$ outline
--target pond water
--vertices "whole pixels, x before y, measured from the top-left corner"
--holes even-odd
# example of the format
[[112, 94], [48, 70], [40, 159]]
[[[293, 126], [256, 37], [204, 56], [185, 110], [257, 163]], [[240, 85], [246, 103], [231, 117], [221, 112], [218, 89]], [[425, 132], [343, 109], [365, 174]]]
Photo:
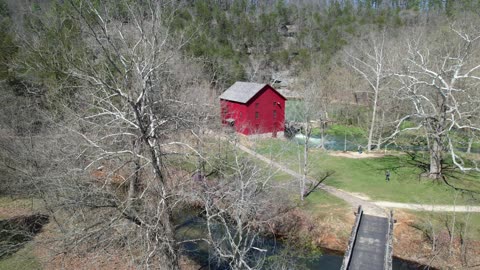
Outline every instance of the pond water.
[[[310, 146], [314, 148], [318, 148], [322, 146], [322, 141], [324, 141], [324, 146], [327, 150], [342, 151], [358, 151], [359, 145], [363, 147], [364, 151], [367, 144], [367, 139], [361, 136], [347, 136], [346, 138], [343, 136], [337, 136], [327, 135], [323, 138], [319, 137], [311, 137], [308, 142]], [[428, 147], [419, 145], [397, 145], [391, 144], [386, 146], [387, 150], [412, 151], [426, 151]], [[303, 145], [305, 141], [305, 135], [298, 133], [291, 139], [299, 144]], [[473, 153], [480, 153], [480, 149], [476, 148], [472, 148], [471, 151]], [[463, 152], [467, 151], [467, 147], [461, 147], [456, 150]], [[382, 145], [382, 150], [385, 149], [385, 145]]]
[[[315, 148], [321, 147], [323, 142], [324, 147], [328, 150], [343, 151], [343, 150], [350, 151], [357, 151], [359, 145], [365, 146], [367, 144], [367, 140], [360, 136], [347, 136], [347, 138], [340, 136], [336, 136], [326, 135], [324, 138], [320, 137], [311, 137], [308, 142], [309, 146]], [[298, 133], [291, 139], [299, 144], [303, 145], [305, 141], [305, 135]]]
[[[342, 264], [343, 253], [325, 250], [320, 254], [305, 255], [302, 251], [288, 250], [282, 241], [269, 238], [264, 238], [260, 237], [256, 244], [257, 247], [268, 250], [266, 257], [267, 264], [273, 260], [289, 260], [291, 269], [296, 269], [296, 266], [301, 266], [301, 269], [306, 269], [339, 270]], [[201, 269], [229, 270], [228, 264], [223, 263], [219, 263], [217, 259], [213, 256], [207, 244], [203, 242], [185, 242], [182, 246], [183, 252], [202, 267]], [[205, 235], [205, 222], [203, 218], [194, 215], [190, 212], [178, 217], [177, 218], [176, 236], [180, 240], [196, 239]], [[411, 263], [395, 258], [393, 260], [393, 270], [400, 270], [423, 269], [423, 267], [416, 266]]]
[[[326, 136], [323, 138], [319, 138], [311, 137], [308, 142], [309, 146], [312, 147], [317, 148], [322, 146], [322, 140], [324, 147], [328, 150], [336, 150], [338, 151], [346, 149], [346, 151], [354, 151], [358, 150], [358, 145], [363, 145], [367, 142], [363, 138], [359, 137], [351, 137], [346, 140], [344, 138], [333, 136]], [[291, 139], [299, 144], [303, 145], [305, 141], [305, 136], [302, 134], [297, 134]]]

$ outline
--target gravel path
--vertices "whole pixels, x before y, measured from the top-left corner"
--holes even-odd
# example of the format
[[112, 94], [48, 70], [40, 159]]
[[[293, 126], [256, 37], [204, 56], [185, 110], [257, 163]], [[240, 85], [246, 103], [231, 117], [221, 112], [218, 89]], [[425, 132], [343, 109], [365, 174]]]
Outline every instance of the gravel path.
[[480, 212], [480, 206], [456, 205], [457, 206], [451, 205], [440, 205], [418, 204], [402, 203], [383, 201], [375, 201], [374, 204], [381, 207], [407, 209], [419, 211], [442, 212]]
[[[350, 193], [344, 191], [324, 184], [320, 184], [319, 188], [347, 202], [353, 209], [357, 209], [359, 205], [362, 205], [365, 213], [371, 215], [386, 217], [388, 213], [388, 209], [394, 208], [405, 209], [409, 209], [419, 211], [448, 212], [480, 212], [480, 206], [473, 206], [459, 205], [455, 206], [451, 205], [436, 205], [420, 204], [402, 203], [383, 201], [370, 201], [356, 196]], [[266, 157], [240, 144], [236, 144], [241, 150], [294, 177], [300, 179], [302, 175], [290, 169], [285, 166]], [[315, 181], [308, 177], [308, 181]]]

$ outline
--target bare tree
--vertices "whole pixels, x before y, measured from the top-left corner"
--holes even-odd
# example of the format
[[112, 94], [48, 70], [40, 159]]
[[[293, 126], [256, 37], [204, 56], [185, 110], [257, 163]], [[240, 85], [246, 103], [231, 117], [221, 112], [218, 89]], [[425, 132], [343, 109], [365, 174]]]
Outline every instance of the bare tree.
[[321, 148], [325, 148], [324, 142], [325, 138], [325, 125], [328, 121], [327, 114], [328, 99], [326, 93], [322, 89], [321, 79], [322, 77], [318, 69], [313, 68], [303, 74], [301, 82], [296, 86], [300, 89], [295, 92], [302, 98], [291, 112], [296, 120], [300, 121], [302, 132], [302, 153], [298, 152], [299, 170], [302, 175], [300, 182], [300, 199], [303, 200], [307, 196], [322, 182], [332, 173], [328, 173], [323, 177], [314, 183], [310, 183], [311, 185], [307, 188], [309, 169], [311, 165], [309, 161], [309, 152], [311, 147], [313, 147], [312, 140], [312, 135], [315, 125], [320, 131]]
[[413, 120], [426, 130], [430, 155], [430, 164], [429, 177], [436, 179], [442, 177], [443, 152], [448, 151], [455, 165], [463, 171], [480, 170], [475, 163], [469, 165], [455, 147], [456, 142], [453, 135], [461, 131], [478, 130], [479, 104], [480, 100], [476, 88], [480, 79], [479, 74], [480, 70], [478, 50], [480, 41], [480, 33], [472, 28], [465, 25], [459, 26], [452, 25], [450, 32], [445, 36], [428, 35], [424, 32], [415, 32], [407, 42], [407, 53], [403, 60], [404, 65], [396, 74], [402, 84], [399, 93], [399, 99], [410, 102], [413, 112], [407, 114], [401, 120]]
[[26, 86], [20, 85], [15, 86], [0, 82], [0, 92], [2, 96], [0, 103], [2, 110], [0, 118], [0, 193], [4, 195], [17, 196], [33, 197], [38, 194], [38, 190], [42, 189], [41, 184], [41, 180], [50, 166], [48, 159], [52, 152], [48, 147], [58, 139], [58, 135], [49, 132], [50, 123], [41, 112], [41, 100], [37, 94], [27, 92]]
[[255, 229], [256, 224], [254, 219], [256, 214], [255, 208], [257, 208], [255, 200], [251, 200], [251, 196], [258, 192], [267, 182], [257, 182], [259, 179], [258, 170], [249, 166], [245, 168], [254, 169], [246, 172], [238, 157], [235, 157], [235, 167], [231, 180], [223, 181], [215, 188], [208, 190], [206, 194], [205, 210], [207, 218], [208, 237], [216, 253], [222, 259], [227, 261], [232, 269], [259, 269], [264, 260], [250, 260], [251, 252], [256, 251], [260, 252], [261, 257], [264, 257], [267, 250], [262, 249], [258, 247], [256, 242], [258, 233]]
[[353, 48], [346, 51], [346, 63], [367, 82], [370, 89], [369, 92], [373, 94], [372, 109], [372, 113], [368, 136], [367, 147], [367, 151], [372, 150], [373, 138], [377, 123], [377, 112], [379, 105], [379, 98], [381, 93], [388, 84], [388, 81], [386, 80], [389, 76], [387, 64], [387, 54], [385, 44], [385, 38], [386, 30], [384, 29], [379, 35], [371, 33], [370, 34], [367, 39]]
[[[212, 162], [203, 154], [208, 151], [200, 142], [208, 137], [201, 135], [212, 119], [211, 97], [203, 85], [201, 74], [189, 75], [195, 62], [180, 55], [179, 51], [192, 36], [180, 35], [172, 36], [168, 27], [176, 7], [157, 1], [149, 1], [134, 6], [124, 3], [128, 13], [120, 21], [112, 15], [116, 5], [99, 5], [87, 0], [68, 2], [69, 9], [62, 19], [74, 21], [79, 27], [79, 34], [83, 40], [77, 55], [60, 50], [52, 62], [62, 63], [59, 74], [67, 78], [57, 89], [76, 89], [61, 107], [61, 117], [56, 118], [56, 131], [64, 138], [51, 148], [64, 153], [63, 160], [54, 160], [61, 169], [52, 170], [57, 176], [49, 180], [44, 196], [56, 218], [65, 243], [58, 248], [63, 252], [90, 249], [102, 249], [120, 247], [130, 252], [131, 260], [144, 268], [178, 269], [179, 243], [174, 234], [173, 213], [183, 206], [187, 196], [201, 198], [206, 215], [209, 232], [207, 239], [218, 256], [229, 263], [233, 269], [259, 269], [266, 252], [257, 246], [258, 236], [278, 211], [271, 211], [275, 207], [287, 207], [287, 203], [279, 204], [271, 195], [268, 183], [271, 176], [259, 166], [236, 155], [234, 160], [225, 160], [225, 165], [215, 169], [212, 175], [219, 175], [217, 182], [193, 193], [185, 192], [187, 183], [191, 185], [191, 177], [180, 174], [186, 163], [198, 161], [195, 170], [201, 180], [207, 178], [205, 163]], [[42, 31], [38, 30], [31, 36], [25, 38], [25, 49], [36, 55], [42, 55]], [[46, 63], [25, 61], [19, 64], [31, 69], [47, 69]], [[45, 18], [45, 27], [52, 23]], [[260, 259], [251, 260], [252, 254]]]
[[[180, 34], [173, 36], [169, 27], [176, 11], [176, 4], [153, 0], [135, 4], [125, 1], [97, 4], [91, 1], [68, 1], [62, 4], [62, 12], [38, 18], [43, 27], [34, 28], [23, 38], [25, 51], [36, 57], [45, 57], [45, 61], [25, 61], [18, 64], [29, 70], [46, 70], [65, 78], [54, 91], [72, 90], [66, 104], [55, 104], [61, 109], [61, 117], [51, 114], [65, 140], [58, 142], [57, 152], [68, 150], [60, 164], [62, 169], [51, 171], [59, 177], [51, 177], [46, 197], [51, 206], [61, 211], [59, 225], [74, 248], [90, 246], [101, 248], [114, 243], [125, 245], [133, 249], [144, 249], [135, 260], [147, 268], [153, 265], [162, 269], [178, 269], [178, 245], [174, 237], [173, 212], [181, 199], [178, 194], [184, 179], [169, 175], [167, 157], [174, 155], [185, 155], [197, 152], [178, 135], [193, 129], [209, 118], [208, 94], [200, 87], [202, 80], [189, 74], [193, 61], [188, 65], [178, 52], [193, 36]], [[57, 22], [75, 27], [79, 44], [72, 48], [60, 48], [52, 55], [45, 56], [43, 44], [45, 32], [56, 28]], [[48, 61], [56, 63], [51, 66]]]
[[467, 153], [471, 153], [472, 147], [475, 140], [478, 140], [478, 137], [475, 131], [470, 129], [467, 135], [467, 147], [466, 151]]
[[269, 167], [260, 165], [258, 161], [247, 158], [242, 155], [236, 145], [236, 138], [233, 137], [233, 141], [222, 151], [228, 151], [228, 157], [210, 161], [211, 164], [216, 163], [216, 174], [212, 177], [202, 180], [203, 190], [197, 193], [198, 198], [202, 203], [206, 220], [207, 233], [206, 240], [210, 245], [216, 258], [221, 262], [227, 263], [231, 269], [262, 269], [269, 247], [264, 245], [261, 236], [266, 234], [270, 237], [273, 232], [267, 229], [288, 211], [294, 207], [287, 195], [282, 193], [289, 191], [280, 189], [275, 185], [273, 178], [277, 171]]

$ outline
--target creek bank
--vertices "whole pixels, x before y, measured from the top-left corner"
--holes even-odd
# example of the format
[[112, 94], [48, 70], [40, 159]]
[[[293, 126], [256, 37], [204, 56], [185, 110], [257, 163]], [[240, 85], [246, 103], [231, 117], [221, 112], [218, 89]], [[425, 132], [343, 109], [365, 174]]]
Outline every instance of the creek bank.
[[[249, 254], [252, 258], [265, 256], [266, 264], [286, 263], [302, 265], [306, 269], [317, 269], [319, 264], [324, 269], [338, 269], [341, 264], [343, 256], [341, 251], [318, 247], [304, 235], [299, 235], [295, 236], [292, 232], [282, 231], [288, 228], [292, 229], [292, 225], [286, 226], [277, 226], [269, 224], [267, 229], [272, 229], [276, 232], [275, 234], [267, 235], [260, 232], [255, 242], [255, 246], [261, 249], [267, 250], [266, 253], [259, 253], [253, 249]], [[181, 215], [177, 215], [175, 220], [176, 224], [176, 236], [178, 240], [183, 242], [181, 246], [183, 254], [187, 256], [198, 265], [212, 269], [229, 269], [228, 263], [220, 260], [214, 255], [214, 252], [205, 241], [189, 241], [187, 240], [206, 238], [206, 222], [200, 211], [189, 208]], [[326, 265], [332, 265], [334, 268], [325, 268]], [[265, 232], [267, 228], [259, 228]]]
[[49, 216], [42, 214], [34, 214], [26, 216], [19, 216], [7, 219], [0, 220], [0, 260], [16, 252], [25, 246], [25, 244], [32, 240], [41, 230], [45, 224], [49, 223]]
[[[432, 250], [432, 241], [426, 233], [418, 227], [419, 221], [418, 217], [411, 213], [405, 211], [397, 210], [395, 215], [397, 222], [394, 229], [394, 254], [403, 260], [413, 262], [419, 264], [424, 264], [429, 265], [430, 269], [463, 269], [480, 265], [480, 241], [471, 239], [462, 239], [456, 236], [453, 240], [451, 253], [449, 252], [450, 236], [447, 228], [436, 231], [436, 250]], [[468, 244], [468, 249], [462, 255], [462, 241]]]
[[[328, 135], [328, 134], [323, 137], [316, 135], [311, 136], [307, 142], [310, 148], [319, 148], [323, 147], [327, 150], [336, 151], [341, 151], [358, 152], [359, 146], [364, 153], [366, 147], [367, 141], [365, 137], [360, 135], [348, 135], [347, 137], [338, 135]], [[428, 147], [425, 145], [410, 145], [408, 139], [405, 139], [394, 144], [392, 143], [382, 145], [380, 149], [375, 147], [371, 150], [382, 151], [390, 150], [399, 151], [427, 151]], [[305, 136], [301, 133], [297, 133], [288, 139], [301, 145], [305, 144]], [[457, 146], [456, 149], [467, 154], [468, 148], [464, 146]], [[480, 148], [476, 147], [470, 149], [470, 153], [480, 153]]]
[[[303, 269], [314, 269], [337, 270], [340, 268], [348, 239], [336, 236], [335, 233], [331, 233], [326, 237], [318, 234], [324, 233], [332, 226], [327, 222], [323, 223], [316, 220], [315, 224], [306, 221], [303, 216], [301, 224], [297, 224], [299, 230], [294, 234], [291, 232], [281, 232], [279, 227], [276, 227], [277, 233], [272, 236], [260, 235], [255, 243], [257, 247], [268, 250], [265, 257], [267, 264], [288, 262], [291, 265], [297, 266]], [[181, 247], [184, 255], [197, 266], [201, 269], [229, 269], [228, 264], [219, 260], [215, 257], [213, 252], [209, 247], [207, 243], [203, 241], [196, 241], [188, 242], [189, 239], [197, 239], [205, 237], [205, 221], [199, 211], [195, 212], [191, 208], [180, 216], [177, 216], [176, 236], [180, 241], [184, 241]], [[402, 259], [394, 256], [393, 261], [393, 270], [402, 270], [423, 269], [424, 266], [416, 262]]]

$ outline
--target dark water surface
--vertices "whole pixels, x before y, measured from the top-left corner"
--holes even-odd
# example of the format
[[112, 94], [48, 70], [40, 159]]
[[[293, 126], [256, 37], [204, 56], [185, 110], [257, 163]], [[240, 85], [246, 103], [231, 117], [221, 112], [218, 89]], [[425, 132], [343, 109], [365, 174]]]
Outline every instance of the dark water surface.
[[[326, 135], [323, 140], [324, 140], [324, 145], [327, 150], [344, 151], [342, 150], [351, 151], [357, 151], [359, 146], [362, 146], [364, 152], [367, 144], [367, 139], [361, 136], [347, 136], [347, 139], [343, 136], [338, 136]], [[381, 149], [383, 150], [387, 147], [387, 150], [410, 151], [424, 151], [428, 150], [427, 146], [417, 145], [403, 145], [391, 144], [386, 146], [382, 145]], [[313, 136], [312, 137], [309, 145], [313, 147], [320, 147], [321, 145], [322, 138]], [[304, 144], [304, 139], [296, 137], [292, 138], [292, 140], [300, 144]], [[456, 150], [463, 152], [467, 152], [467, 147], [456, 147]], [[480, 149], [478, 148], [472, 147], [471, 152], [474, 153], [480, 153]], [[298, 134], [299, 137], [304, 135]]]
[[[339, 270], [342, 264], [343, 255], [339, 252], [324, 250], [321, 255], [301, 257], [291, 257], [290, 259], [294, 261], [293, 265], [298, 264], [302, 269], [323, 270]], [[203, 267], [202, 269], [229, 270], [228, 265], [220, 263], [213, 256], [211, 251], [206, 243], [201, 242], [185, 242], [182, 246], [183, 252], [193, 260]], [[205, 221], [202, 217], [196, 216], [191, 210], [190, 213], [183, 213], [177, 217], [176, 237], [180, 240], [194, 239], [204, 237], [206, 232]], [[283, 258], [285, 253], [286, 246], [279, 240], [268, 238], [259, 238], [256, 245], [257, 247], [268, 250], [266, 257], [273, 257], [277, 256]], [[393, 257], [393, 270], [425, 269], [421, 266], [416, 266], [413, 264]], [[294, 251], [289, 254], [296, 254]], [[297, 254], [301, 254], [300, 250]]]

